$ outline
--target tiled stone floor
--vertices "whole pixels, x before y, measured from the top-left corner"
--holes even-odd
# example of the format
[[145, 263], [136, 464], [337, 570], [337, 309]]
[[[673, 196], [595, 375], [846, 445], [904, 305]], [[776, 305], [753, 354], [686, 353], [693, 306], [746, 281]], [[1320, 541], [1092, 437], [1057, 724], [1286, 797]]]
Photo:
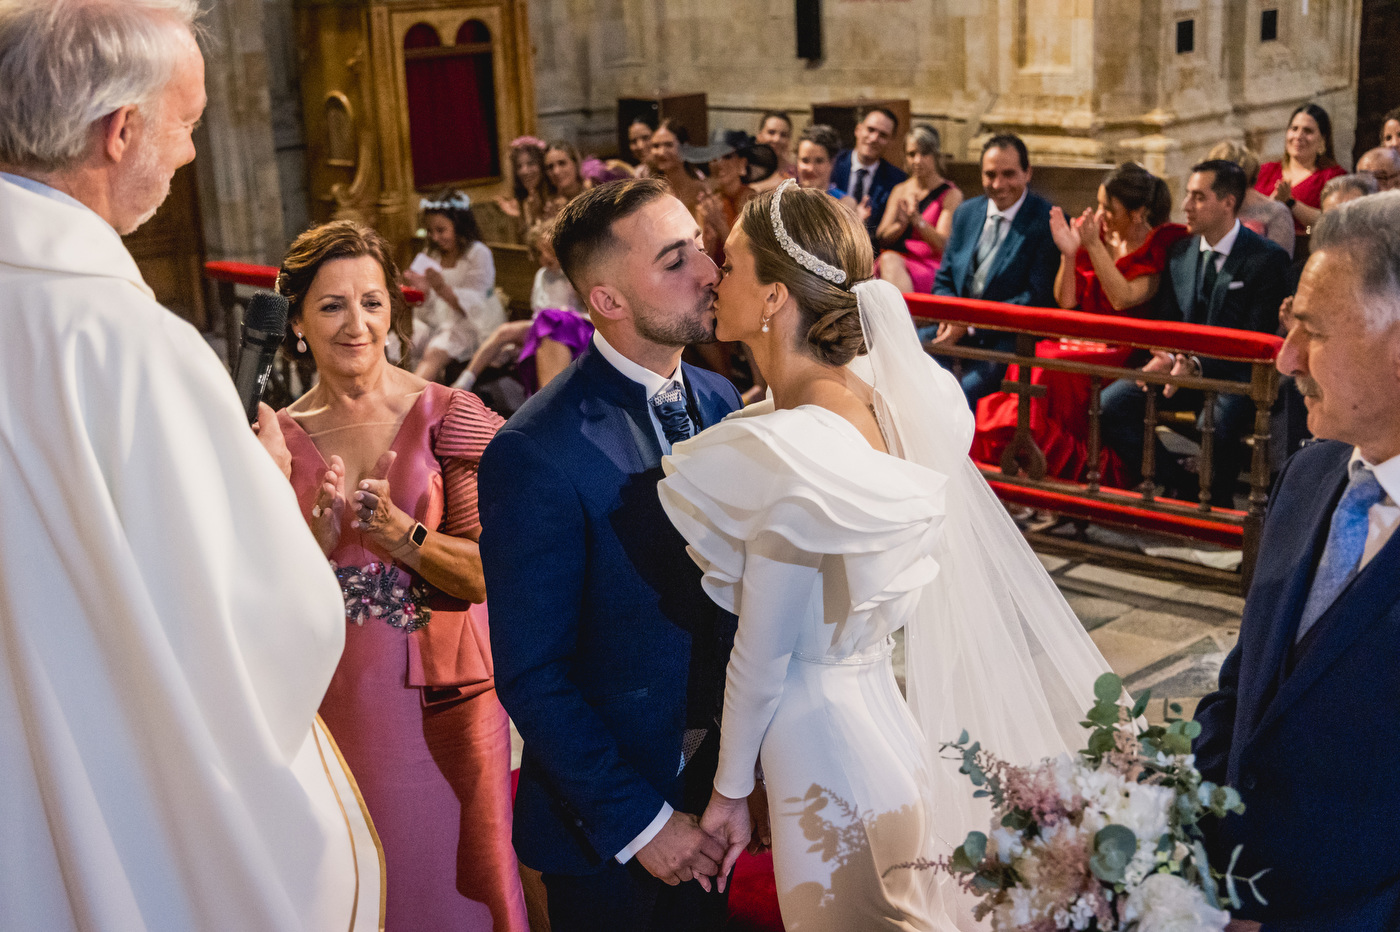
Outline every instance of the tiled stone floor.
[[[1124, 678], [1126, 689], [1135, 696], [1150, 688], [1152, 699], [1146, 717], [1157, 723], [1164, 717], [1166, 701], [1180, 703], [1184, 717], [1190, 717], [1199, 699], [1215, 688], [1219, 667], [1237, 639], [1244, 598], [1185, 582], [1142, 575], [1079, 560], [1043, 553], [1039, 557], [1113, 670]], [[904, 671], [902, 637], [896, 637], [895, 671], [902, 684]], [[520, 740], [512, 724], [513, 767], [519, 764]]]

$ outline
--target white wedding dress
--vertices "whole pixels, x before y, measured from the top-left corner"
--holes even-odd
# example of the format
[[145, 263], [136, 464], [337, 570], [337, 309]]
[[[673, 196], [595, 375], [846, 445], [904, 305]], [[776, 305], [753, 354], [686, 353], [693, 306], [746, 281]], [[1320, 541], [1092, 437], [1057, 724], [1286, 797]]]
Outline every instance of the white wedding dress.
[[[955, 379], [922, 353], [898, 291], [882, 282], [857, 285], [871, 358], [859, 362], [876, 391], [876, 410], [890, 454], [874, 450], [850, 421], [820, 406], [775, 410], [770, 402], [749, 407], [673, 449], [658, 490], [669, 517], [688, 542], [711, 599], [740, 617], [727, 677], [716, 788], [729, 798], [749, 795], [760, 762], [770, 808], [777, 890], [785, 927], [792, 932], [863, 930], [948, 930], [973, 928], [969, 902], [943, 874], [900, 865], [949, 855], [971, 829], [988, 830], [988, 811], [958, 767], [938, 754], [938, 742], [956, 739], [963, 726], [1009, 761], [1023, 763], [1083, 745], [1078, 721], [1092, 701], [1092, 682], [1107, 666], [967, 457], [972, 421]], [[892, 634], [906, 625], [908, 704], [901, 695], [891, 667]]]

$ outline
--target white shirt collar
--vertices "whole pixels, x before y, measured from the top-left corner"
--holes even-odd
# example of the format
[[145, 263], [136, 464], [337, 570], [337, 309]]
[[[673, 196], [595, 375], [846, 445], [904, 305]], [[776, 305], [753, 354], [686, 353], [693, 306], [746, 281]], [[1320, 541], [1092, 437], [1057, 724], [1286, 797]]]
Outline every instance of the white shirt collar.
[[1002, 216], [1005, 220], [1008, 228], [1013, 221], [1026, 200], [1029, 193], [1029, 188], [1027, 188], [1016, 202], [1004, 211], [997, 208], [994, 202], [989, 197], [988, 202], [987, 220], [996, 215]]
[[675, 382], [684, 387], [683, 369], [679, 364], [671, 377], [664, 377], [630, 360], [609, 344], [599, 331], [595, 330], [592, 338], [594, 346], [610, 364], [626, 377], [644, 387], [648, 399]]
[[1202, 235], [1199, 245], [1200, 251], [1204, 253], [1213, 251], [1221, 257], [1228, 257], [1238, 237], [1241, 227], [1241, 222], [1237, 218], [1231, 229], [1214, 246], [1210, 246]]
[[90, 210], [86, 205], [67, 194], [39, 181], [27, 177], [0, 171], [0, 179], [9, 182], [32, 192], [62, 203]]
[[1378, 482], [1389, 498], [1391, 502], [1400, 503], [1400, 455], [1394, 456], [1379, 464], [1372, 464], [1365, 460], [1358, 449], [1354, 448], [1348, 466], [1349, 475], [1355, 463], [1359, 461], [1371, 469]]

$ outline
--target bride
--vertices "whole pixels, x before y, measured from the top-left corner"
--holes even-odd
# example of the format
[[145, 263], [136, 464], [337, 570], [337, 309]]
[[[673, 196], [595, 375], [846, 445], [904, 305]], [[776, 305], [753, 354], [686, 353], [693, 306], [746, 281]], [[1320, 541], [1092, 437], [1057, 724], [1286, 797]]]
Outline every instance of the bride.
[[[748, 407], [674, 449], [659, 489], [667, 514], [689, 543], [711, 599], [740, 616], [724, 697], [719, 768], [701, 826], [730, 844], [721, 879], [754, 833], [746, 799], [764, 779], [780, 908], [788, 930], [948, 930], [973, 928], [969, 902], [943, 874], [902, 865], [949, 855], [971, 829], [988, 829], [989, 811], [937, 747], [965, 730], [1005, 759], [1023, 763], [1083, 746], [1079, 721], [1106, 664], [968, 457], [974, 421], [955, 379], [922, 351], [900, 292], [868, 277], [874, 263], [868, 235], [858, 219], [830, 196], [786, 184], [747, 203], [728, 240], [716, 306], [718, 339], [744, 341], [772, 390], [772, 401]], [[891, 634], [905, 628], [908, 703], [893, 676]]]

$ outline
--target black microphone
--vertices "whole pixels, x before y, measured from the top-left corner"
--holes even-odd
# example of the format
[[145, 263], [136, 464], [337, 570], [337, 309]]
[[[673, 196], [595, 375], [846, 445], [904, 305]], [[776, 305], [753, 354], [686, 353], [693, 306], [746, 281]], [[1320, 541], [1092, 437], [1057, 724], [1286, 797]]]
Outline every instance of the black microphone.
[[259, 292], [250, 299], [244, 318], [239, 354], [233, 377], [238, 397], [243, 405], [250, 424], [256, 422], [259, 402], [272, 368], [277, 350], [283, 341], [289, 306], [288, 298], [272, 292]]

